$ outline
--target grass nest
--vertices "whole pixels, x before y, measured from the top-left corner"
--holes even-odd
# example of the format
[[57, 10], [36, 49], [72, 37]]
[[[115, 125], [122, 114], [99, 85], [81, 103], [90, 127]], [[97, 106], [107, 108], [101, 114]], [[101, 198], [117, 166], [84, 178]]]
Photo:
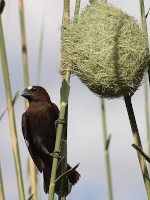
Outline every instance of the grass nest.
[[62, 47], [61, 51], [62, 59], [61, 73], [65, 72], [68, 67], [69, 67], [72, 73], [77, 75], [82, 82], [94, 93], [105, 98], [117, 98], [135, 92], [140, 85], [143, 78], [144, 74], [150, 63], [150, 59], [148, 45], [136, 20], [119, 9], [109, 4], [103, 3], [102, 4], [96, 3], [86, 7], [86, 8], [82, 13], [77, 23], [73, 23], [69, 25], [63, 25], [62, 30]]

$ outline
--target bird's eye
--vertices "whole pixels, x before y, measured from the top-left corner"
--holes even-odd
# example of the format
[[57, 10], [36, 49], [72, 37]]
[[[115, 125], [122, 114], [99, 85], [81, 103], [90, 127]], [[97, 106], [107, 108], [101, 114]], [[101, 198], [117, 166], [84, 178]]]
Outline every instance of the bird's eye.
[[34, 91], [38, 90], [36, 89], [38, 88], [33, 88]]

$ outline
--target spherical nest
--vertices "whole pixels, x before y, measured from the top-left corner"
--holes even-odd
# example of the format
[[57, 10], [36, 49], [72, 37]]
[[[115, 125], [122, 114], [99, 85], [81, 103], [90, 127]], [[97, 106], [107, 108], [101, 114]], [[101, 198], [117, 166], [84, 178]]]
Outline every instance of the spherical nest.
[[69, 67], [72, 73], [77, 75], [82, 82], [93, 92], [98, 95], [108, 98], [117, 98], [132, 93], [134, 93], [141, 83], [144, 73], [148, 67], [150, 61], [148, 45], [136, 20], [119, 9], [109, 4], [103, 3], [102, 4], [97, 3], [89, 5], [82, 13], [77, 24], [64, 25], [62, 29], [62, 47], [61, 51], [62, 55], [62, 62], [61, 71], [62, 73]]

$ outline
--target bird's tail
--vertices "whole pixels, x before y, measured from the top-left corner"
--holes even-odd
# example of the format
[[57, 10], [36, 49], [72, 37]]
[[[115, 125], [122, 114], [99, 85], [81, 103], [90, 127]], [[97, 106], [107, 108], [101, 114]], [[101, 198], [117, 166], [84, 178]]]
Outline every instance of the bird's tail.
[[49, 169], [49, 167], [45, 165], [43, 171], [44, 187], [44, 190], [46, 194], [49, 192], [50, 176], [51, 176], [51, 169]]
[[[68, 176], [69, 180], [72, 185], [75, 185], [78, 181], [81, 175], [80, 175], [76, 170]], [[71, 169], [70, 165], [68, 165], [67, 168], [67, 170]]]
[[[50, 177], [51, 175], [51, 169], [48, 169], [50, 168], [46, 165], [45, 164], [43, 171], [44, 185], [44, 190], [46, 194], [49, 192]], [[80, 177], [80, 175], [76, 170], [68, 176], [69, 180], [72, 185], [75, 185], [78, 181]], [[67, 170], [71, 169], [71, 168], [68, 164]]]

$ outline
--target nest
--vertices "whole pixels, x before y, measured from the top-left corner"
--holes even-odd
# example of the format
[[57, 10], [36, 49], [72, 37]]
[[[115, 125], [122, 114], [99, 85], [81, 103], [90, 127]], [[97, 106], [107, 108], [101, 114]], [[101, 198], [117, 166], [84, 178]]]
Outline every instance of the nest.
[[150, 63], [149, 51], [147, 42], [142, 33], [136, 20], [119, 9], [109, 4], [102, 3], [102, 4], [97, 3], [89, 5], [82, 13], [77, 23], [62, 27], [62, 47], [61, 51], [62, 55], [62, 62], [61, 71], [62, 73], [69, 67], [72, 73], [77, 75], [82, 82], [95, 94], [108, 98], [117, 98], [135, 92], [140, 85], [143, 78], [144, 74]]

